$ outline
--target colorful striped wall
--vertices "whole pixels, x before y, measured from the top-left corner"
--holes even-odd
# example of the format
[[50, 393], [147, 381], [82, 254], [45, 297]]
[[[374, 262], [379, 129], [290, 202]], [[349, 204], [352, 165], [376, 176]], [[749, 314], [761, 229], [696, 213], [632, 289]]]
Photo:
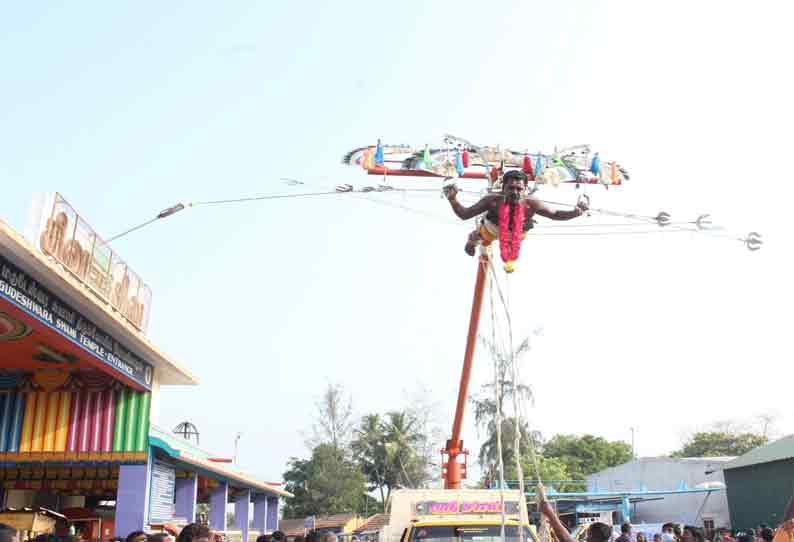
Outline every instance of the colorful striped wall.
[[64, 453], [66, 460], [86, 459], [91, 460], [110, 459], [109, 454], [120, 453], [146, 453], [148, 448], [149, 414], [152, 394], [124, 389], [86, 390], [32, 391], [0, 393], [0, 453], [39, 454]]

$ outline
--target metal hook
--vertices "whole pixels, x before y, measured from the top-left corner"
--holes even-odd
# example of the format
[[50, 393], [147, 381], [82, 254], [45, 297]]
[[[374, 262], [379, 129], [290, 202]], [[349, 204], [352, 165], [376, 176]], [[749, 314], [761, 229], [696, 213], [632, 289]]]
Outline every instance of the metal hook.
[[349, 184], [340, 184], [335, 187], [336, 192], [344, 193], [347, 192], [352, 192], [353, 190], [353, 186]]
[[712, 226], [712, 222], [711, 218], [709, 214], [704, 214], [699, 216], [695, 221], [696, 227], [700, 230], [708, 229]]
[[756, 251], [760, 249], [763, 242], [761, 238], [761, 234], [754, 232], [749, 232], [746, 238], [742, 240], [750, 251]]
[[661, 228], [669, 224], [671, 220], [671, 215], [666, 212], [659, 212], [655, 218], [657, 223]]

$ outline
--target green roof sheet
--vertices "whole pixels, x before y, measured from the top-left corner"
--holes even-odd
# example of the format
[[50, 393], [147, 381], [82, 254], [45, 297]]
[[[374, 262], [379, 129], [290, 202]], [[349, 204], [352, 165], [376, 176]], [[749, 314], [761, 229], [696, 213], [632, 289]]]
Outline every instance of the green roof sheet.
[[794, 434], [753, 449], [723, 467], [724, 470], [739, 468], [753, 465], [794, 458]]

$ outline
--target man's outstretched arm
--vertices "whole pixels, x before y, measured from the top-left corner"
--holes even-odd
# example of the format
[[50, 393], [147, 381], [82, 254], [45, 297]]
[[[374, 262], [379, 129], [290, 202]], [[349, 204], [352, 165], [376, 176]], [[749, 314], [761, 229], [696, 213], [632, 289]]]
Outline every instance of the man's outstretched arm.
[[554, 220], [569, 220], [582, 215], [587, 209], [587, 205], [583, 202], [578, 203], [574, 209], [568, 210], [551, 209], [542, 202], [535, 199], [529, 199], [528, 201], [530, 206], [534, 208], [535, 212], [539, 215]]
[[555, 513], [552, 506], [546, 497], [544, 488], [542, 484], [538, 484], [536, 491], [536, 496], [541, 511], [547, 518], [559, 542], [576, 542], [574, 538], [565, 527]]
[[466, 207], [457, 201], [457, 197], [458, 190], [453, 184], [445, 188], [445, 192], [448, 199], [455, 214], [464, 221], [477, 216], [487, 211], [490, 204], [496, 196], [494, 195], [487, 195], [470, 207]]

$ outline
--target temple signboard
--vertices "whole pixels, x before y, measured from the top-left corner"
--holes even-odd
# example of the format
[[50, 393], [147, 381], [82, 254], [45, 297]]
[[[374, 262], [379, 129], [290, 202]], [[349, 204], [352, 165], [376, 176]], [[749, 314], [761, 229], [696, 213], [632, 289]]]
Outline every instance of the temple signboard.
[[42, 252], [56, 260], [100, 298], [111, 306], [126, 320], [143, 333], [147, 329], [152, 296], [150, 288], [140, 279], [108, 244], [90, 227], [76, 211], [59, 193], [48, 195], [40, 202], [39, 220], [35, 233], [34, 241]]

